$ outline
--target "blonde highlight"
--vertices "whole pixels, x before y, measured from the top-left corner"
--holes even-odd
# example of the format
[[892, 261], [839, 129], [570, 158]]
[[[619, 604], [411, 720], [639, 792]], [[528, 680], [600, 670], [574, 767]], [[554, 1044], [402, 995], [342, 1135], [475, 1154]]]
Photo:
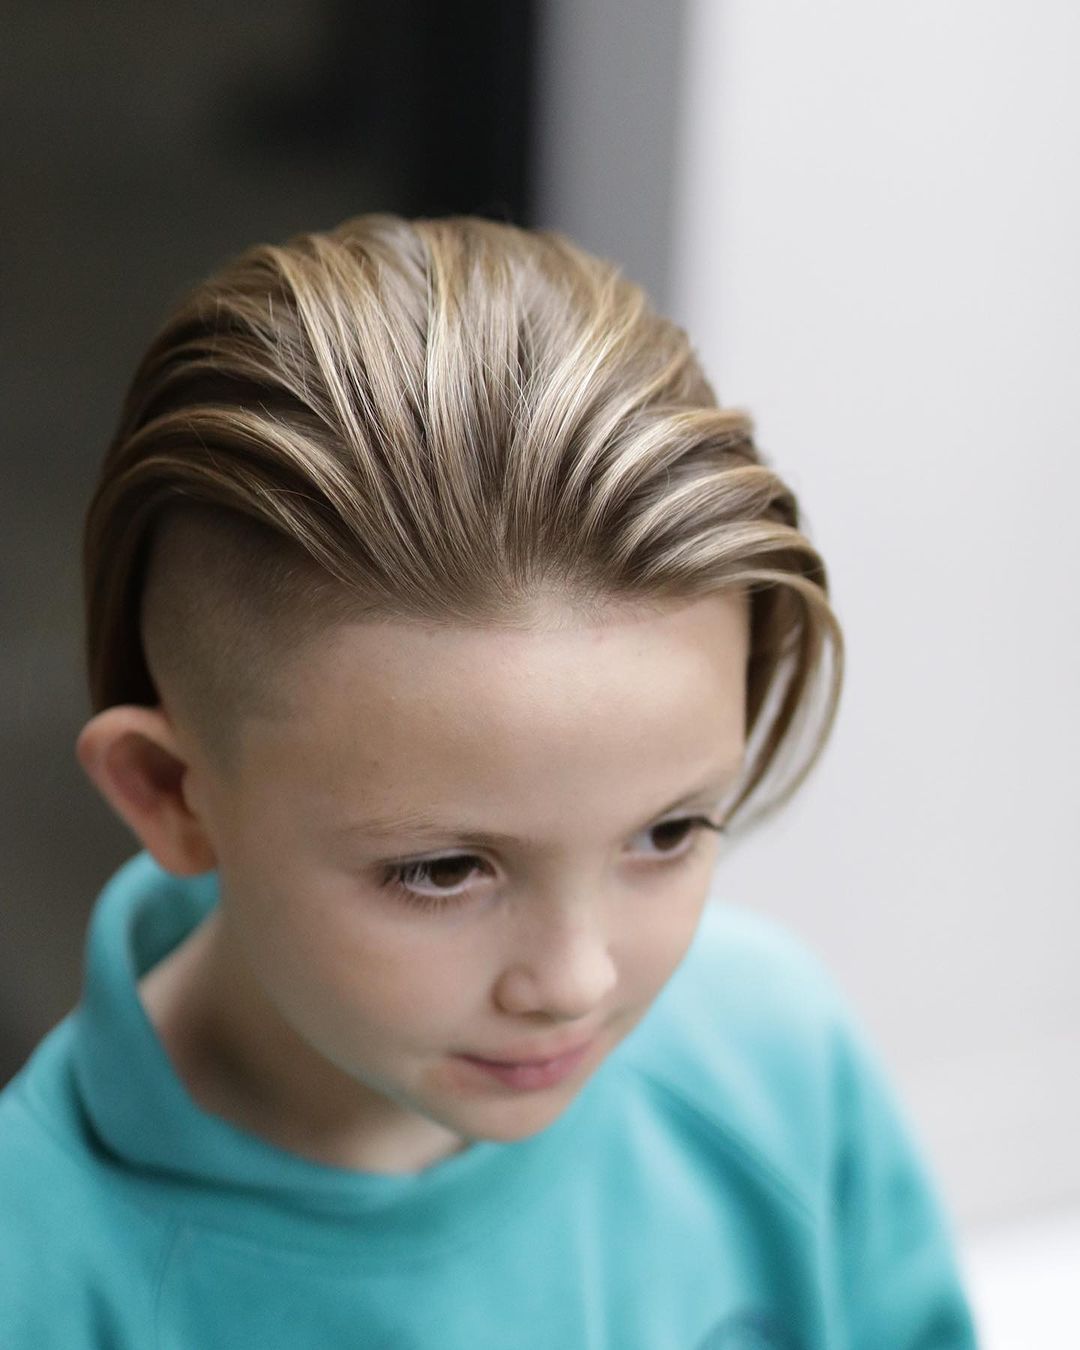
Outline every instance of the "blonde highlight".
[[[333, 229], [251, 249], [198, 286], [157, 334], [136, 371], [87, 514], [84, 547], [87, 664], [93, 709], [160, 699], [151, 647], [163, 666], [171, 639], [211, 609], [211, 588], [159, 621], [168, 587], [148, 584], [168, 522], [195, 518], [235, 561], [236, 627], [249, 600], [270, 633], [277, 608], [292, 606], [289, 641], [343, 613], [470, 623], [510, 622], [537, 590], [556, 585], [581, 603], [678, 600], [741, 587], [751, 594], [751, 639], [747, 683], [747, 734], [755, 746], [728, 816], [733, 823], [806, 730], [813, 742], [751, 819], [769, 815], [787, 801], [817, 762], [836, 716], [842, 682], [843, 638], [830, 602], [825, 564], [801, 527], [797, 499], [755, 446], [749, 416], [718, 404], [683, 331], [651, 309], [641, 289], [561, 235], [470, 217], [415, 221], [376, 213], [351, 219]], [[208, 644], [203, 659], [222, 668], [199, 694], [222, 710], [211, 734], [224, 737], [244, 702], [228, 693], [230, 661], [238, 682], [253, 664], [238, 635], [232, 657]], [[177, 547], [169, 585], [190, 561], [190, 541]]]

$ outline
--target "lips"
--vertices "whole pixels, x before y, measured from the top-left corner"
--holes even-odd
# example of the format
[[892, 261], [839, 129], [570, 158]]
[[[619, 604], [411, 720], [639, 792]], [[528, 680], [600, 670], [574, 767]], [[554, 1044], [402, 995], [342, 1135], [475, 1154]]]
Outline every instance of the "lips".
[[593, 1036], [552, 1050], [542, 1054], [533, 1051], [522, 1054], [501, 1054], [497, 1056], [488, 1056], [468, 1055], [467, 1058], [480, 1060], [484, 1062], [509, 1067], [547, 1064], [553, 1061], [576, 1054], [586, 1048], [591, 1043]]
[[516, 1092], [539, 1092], [554, 1088], [579, 1072], [596, 1043], [595, 1038], [574, 1050], [547, 1061], [505, 1063], [465, 1056], [460, 1057], [463, 1063], [471, 1064], [474, 1073], [482, 1074], [501, 1083], [504, 1087]]

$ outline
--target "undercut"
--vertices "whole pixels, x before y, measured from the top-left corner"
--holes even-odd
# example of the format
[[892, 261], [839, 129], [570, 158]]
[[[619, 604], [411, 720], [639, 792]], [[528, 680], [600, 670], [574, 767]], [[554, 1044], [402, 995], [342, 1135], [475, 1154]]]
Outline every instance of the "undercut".
[[223, 772], [232, 772], [238, 764], [245, 728], [254, 721], [287, 718], [294, 706], [292, 678], [305, 649], [321, 633], [347, 619], [360, 620], [367, 611], [356, 596], [314, 564], [299, 547], [253, 519], [205, 504], [184, 504], [162, 513], [151, 542], [140, 608], [144, 657], [161, 705], [194, 735], [210, 762]]

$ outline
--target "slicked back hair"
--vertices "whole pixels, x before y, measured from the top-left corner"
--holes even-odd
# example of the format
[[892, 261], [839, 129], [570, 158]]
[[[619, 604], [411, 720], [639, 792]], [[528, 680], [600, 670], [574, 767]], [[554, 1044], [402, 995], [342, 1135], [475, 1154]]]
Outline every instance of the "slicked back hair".
[[769, 815], [791, 796], [817, 761], [835, 719], [842, 681], [843, 639], [829, 600], [825, 563], [801, 528], [797, 499], [755, 446], [747, 414], [720, 406], [682, 330], [652, 310], [641, 288], [561, 235], [472, 217], [412, 220], [372, 213], [276, 246], [256, 246], [201, 283], [164, 324], [137, 368], [88, 511], [84, 540], [86, 650], [92, 707], [159, 704], [166, 679], [223, 763], [234, 753], [245, 716], [274, 705], [274, 672], [318, 630], [342, 618], [413, 618], [448, 624], [514, 624], [535, 594], [555, 589], [585, 607], [623, 600], [650, 604], [742, 589], [749, 597], [750, 645], [746, 692], [748, 755], [728, 819]]

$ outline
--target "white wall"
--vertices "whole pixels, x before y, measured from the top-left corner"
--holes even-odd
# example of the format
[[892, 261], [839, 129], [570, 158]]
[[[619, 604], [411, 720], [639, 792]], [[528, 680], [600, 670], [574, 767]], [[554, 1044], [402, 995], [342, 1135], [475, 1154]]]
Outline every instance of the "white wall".
[[675, 209], [673, 316], [689, 330], [723, 401], [750, 408], [766, 453], [795, 488], [828, 566], [848, 645], [847, 691], [829, 752], [786, 816], [741, 844], [717, 878], [724, 893], [780, 916], [826, 958], [874, 1034], [962, 1228], [1080, 1199], [1080, 830], [1077, 826], [1080, 766], [1080, 454], [1080, 7], [1072, 0], [917, 0], [909, 5], [859, 0], [690, 0], [686, 38], [684, 107]]

